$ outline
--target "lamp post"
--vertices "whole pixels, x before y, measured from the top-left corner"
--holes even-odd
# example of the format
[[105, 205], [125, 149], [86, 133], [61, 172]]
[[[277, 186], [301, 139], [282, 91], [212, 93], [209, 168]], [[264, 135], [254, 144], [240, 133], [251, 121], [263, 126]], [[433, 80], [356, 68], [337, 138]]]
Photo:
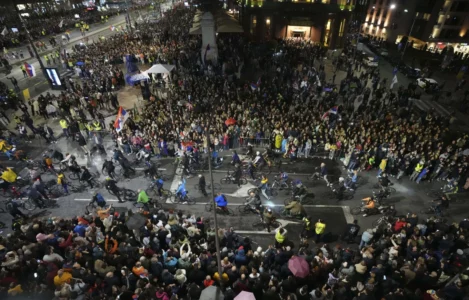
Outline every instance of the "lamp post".
[[50, 87], [52, 88], [52, 84], [47, 73], [45, 69], [45, 67], [38, 53], [26, 24], [16, 3], [17, 2], [13, 2], [16, 11], [23, 27], [26, 33], [27, 38], [39, 63], [42, 72], [45, 78], [48, 82]]
[[[415, 23], [416, 19], [415, 15], [413, 19], [413, 20], [408, 36], [409, 37], [411, 36]], [[407, 40], [404, 46], [401, 57], [401, 61], [403, 61], [403, 60], [407, 46], [409, 41]]]
[[211, 157], [210, 138], [210, 118], [207, 127], [206, 134], [208, 149], [208, 159], [210, 179], [211, 189], [211, 199], [213, 207], [213, 213], [215, 229], [215, 242], [217, 254], [217, 267], [219, 275], [219, 283], [222, 288], [224, 283], [223, 284], [221, 261], [221, 256], [220, 241], [218, 235], [218, 230], [219, 230], [217, 218], [217, 207], [215, 203], [214, 181], [213, 177]]

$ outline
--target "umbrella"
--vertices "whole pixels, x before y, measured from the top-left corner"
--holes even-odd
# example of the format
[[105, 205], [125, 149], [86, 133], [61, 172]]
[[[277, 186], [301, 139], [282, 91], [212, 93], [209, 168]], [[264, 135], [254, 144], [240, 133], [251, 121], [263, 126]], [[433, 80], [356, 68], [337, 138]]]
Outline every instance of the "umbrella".
[[289, 269], [292, 273], [294, 276], [302, 278], [306, 277], [309, 273], [310, 271], [308, 262], [303, 258], [298, 256], [294, 256], [289, 260], [288, 265]]
[[225, 298], [224, 297], [223, 293], [219, 287], [211, 286], [209, 286], [203, 290], [201, 294], [199, 299], [210, 300], [222, 300]]
[[243, 291], [235, 297], [234, 300], [256, 300], [256, 299], [253, 293], [244, 291]]
[[230, 118], [225, 121], [226, 126], [228, 126], [236, 124], [236, 120], [234, 118]]
[[85, 64], [83, 63], [85, 62], [79, 61], [75, 64], [78, 66], [81, 66]]
[[139, 229], [141, 227], [146, 224], [147, 219], [146, 217], [140, 214], [132, 214], [134, 215], [130, 216], [126, 223], [126, 226], [131, 230], [135, 229]]

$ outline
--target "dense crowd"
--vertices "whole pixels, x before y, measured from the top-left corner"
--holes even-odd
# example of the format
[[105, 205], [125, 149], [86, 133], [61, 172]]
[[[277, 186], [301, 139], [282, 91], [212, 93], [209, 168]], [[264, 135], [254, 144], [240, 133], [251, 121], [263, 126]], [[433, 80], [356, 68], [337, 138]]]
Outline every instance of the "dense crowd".
[[[187, 34], [194, 12], [186, 9], [177, 9], [167, 13], [153, 30], [148, 30], [148, 24], [139, 25], [136, 33], [120, 34], [72, 54], [72, 59], [86, 62], [80, 69], [85, 84], [70, 82], [69, 90], [58, 97], [46, 96], [31, 103], [32, 108], [51, 117], [59, 117], [65, 134], [79, 132], [84, 136], [93, 131], [79, 121], [97, 119], [101, 129], [104, 124], [93, 108], [108, 103], [115, 109], [118, 103], [114, 89], [126, 84], [119, 66], [129, 52], [142, 63], [168, 63], [176, 66], [170, 77], [152, 79], [152, 85], [169, 88], [166, 94], [156, 92], [139, 115], [128, 119], [120, 133], [109, 127], [125, 153], [131, 148], [123, 145], [133, 144], [138, 148], [148, 144], [155, 154], [173, 155], [185, 142], [205, 150], [210, 146], [218, 150], [233, 148], [245, 140], [254, 143], [261, 141], [291, 157], [306, 156], [327, 150], [330, 158], [340, 157], [349, 170], [367, 170], [373, 167], [399, 178], [406, 174], [413, 180], [449, 180], [453, 185], [467, 189], [468, 161], [463, 151], [469, 146], [467, 136], [450, 132], [448, 121], [431, 112], [418, 114], [406, 109], [415, 86], [399, 87], [397, 93], [392, 92], [376, 71], [353, 59], [353, 48], [345, 47], [344, 58], [336, 60], [335, 67], [347, 71], [347, 77], [337, 86], [326, 82], [324, 59], [328, 52], [311, 42], [295, 40], [279, 41], [275, 51], [266, 51], [264, 45], [251, 44], [241, 36], [219, 34], [218, 39], [219, 63], [202, 62], [200, 37]], [[237, 235], [234, 229], [214, 230], [204, 219], [179, 212], [151, 209], [147, 212], [111, 214], [104, 206], [93, 214], [66, 220], [59, 218], [14, 224], [14, 232], [0, 241], [0, 254], [3, 258], [0, 280], [2, 298], [32, 294], [39, 299], [204, 299], [203, 290], [212, 285], [221, 287], [226, 299], [232, 299], [243, 291], [254, 293], [255, 299], [465, 299], [469, 293], [468, 254], [469, 219], [449, 225], [438, 219], [423, 220], [416, 215], [404, 216], [376, 228], [366, 230], [359, 236], [360, 228], [357, 223], [348, 224], [343, 235], [344, 242], [360, 242], [360, 248], [318, 243], [310, 246], [305, 238], [296, 246], [283, 228], [277, 229], [271, 246], [255, 248], [248, 239]], [[304, 231], [308, 236], [323, 235], [325, 226], [306, 219]], [[305, 260], [308, 271], [300, 276], [290, 265], [292, 260]], [[220, 236], [222, 275], [217, 272], [215, 235]], [[143, 213], [143, 224], [130, 226], [130, 220], [142, 218], [139, 213]], [[229, 117], [237, 120], [233, 126], [225, 123]], [[204, 133], [210, 127], [211, 139], [207, 140]], [[28, 106], [20, 109], [27, 115]], [[32, 120], [28, 127], [34, 132]], [[253, 74], [250, 78], [238, 74]]]
[[[468, 241], [469, 219], [449, 225], [437, 219], [424, 220], [415, 215], [400, 218], [386, 226], [365, 230], [361, 237], [360, 248], [319, 243], [312, 246], [303, 238], [298, 246], [289, 241], [288, 232], [281, 228], [277, 230], [272, 245], [265, 248], [255, 247], [248, 238], [242, 238], [232, 229], [221, 229], [217, 232], [202, 218], [171, 211], [152, 209], [143, 215], [144, 222], [130, 228], [126, 225], [139, 216], [129, 212], [110, 214], [105, 205], [97, 210], [97, 216], [87, 215], [71, 219], [51, 218], [26, 224], [14, 223], [15, 232], [0, 240], [0, 255], [3, 259], [0, 274], [0, 294], [3, 300], [33, 296], [37, 299], [193, 299], [208, 299], [203, 290], [212, 285], [222, 288], [225, 299], [232, 299], [243, 291], [253, 293], [256, 299], [445, 299], [452, 300], [467, 299], [469, 278]], [[348, 242], [354, 241], [361, 228], [354, 222], [345, 229], [343, 239]], [[218, 271], [215, 242], [216, 233], [221, 241], [221, 277]], [[318, 234], [318, 224], [307, 223], [304, 231], [311, 235]], [[307, 272], [300, 274], [291, 264], [292, 260], [301, 261]]]

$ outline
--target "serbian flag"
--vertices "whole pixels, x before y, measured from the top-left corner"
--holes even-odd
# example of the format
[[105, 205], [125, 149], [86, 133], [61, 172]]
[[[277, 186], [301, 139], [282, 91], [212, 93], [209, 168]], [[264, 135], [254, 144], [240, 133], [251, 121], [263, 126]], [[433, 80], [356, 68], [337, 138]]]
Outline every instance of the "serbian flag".
[[34, 77], [36, 74], [34, 66], [25, 62], [24, 65], [24, 67], [29, 77]]
[[258, 89], [260, 86], [261, 82], [261, 78], [260, 77], [256, 83], [251, 83], [251, 89], [254, 90]]
[[330, 108], [330, 110], [324, 113], [322, 117], [322, 119], [323, 119], [330, 115], [331, 114], [337, 114], [338, 108], [338, 106], [332, 106], [334, 107]]
[[114, 127], [118, 133], [122, 130], [126, 120], [129, 118], [129, 114], [126, 110], [121, 107], [119, 107], [119, 109], [117, 117], [114, 124]]

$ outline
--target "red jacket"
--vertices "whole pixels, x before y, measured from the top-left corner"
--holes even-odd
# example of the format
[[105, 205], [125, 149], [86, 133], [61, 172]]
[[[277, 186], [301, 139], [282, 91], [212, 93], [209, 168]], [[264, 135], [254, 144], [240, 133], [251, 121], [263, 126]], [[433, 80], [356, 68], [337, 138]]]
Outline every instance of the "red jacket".
[[397, 221], [395, 225], [394, 226], [394, 231], [397, 232], [401, 231], [406, 225], [406, 222], [402, 221]]

